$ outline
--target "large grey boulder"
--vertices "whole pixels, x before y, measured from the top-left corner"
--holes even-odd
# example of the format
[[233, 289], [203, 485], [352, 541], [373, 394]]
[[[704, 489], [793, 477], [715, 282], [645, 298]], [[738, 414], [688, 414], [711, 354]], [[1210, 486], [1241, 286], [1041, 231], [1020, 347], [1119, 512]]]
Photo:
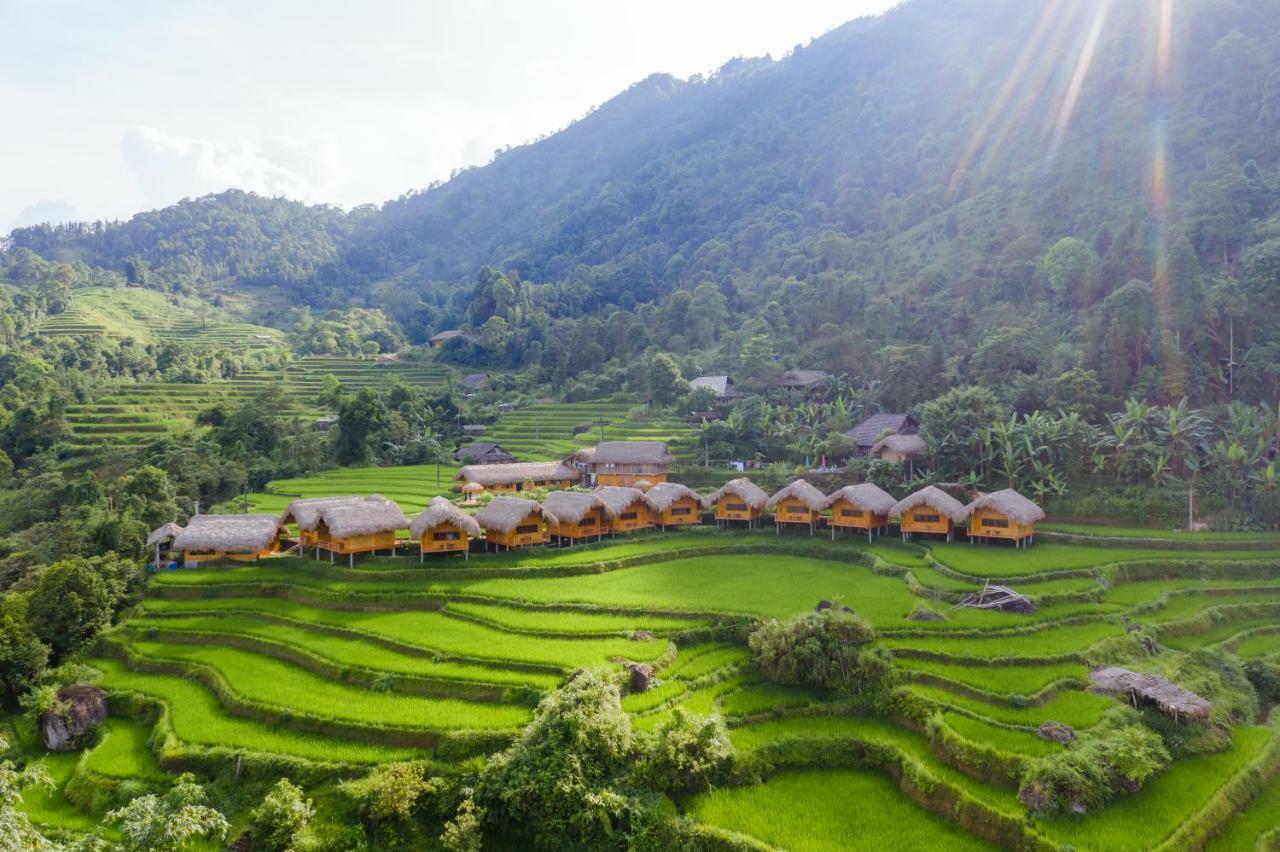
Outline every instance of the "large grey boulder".
[[58, 692], [54, 706], [42, 714], [39, 721], [42, 738], [47, 748], [52, 751], [69, 751], [78, 747], [88, 732], [107, 716], [106, 693], [98, 687], [82, 685], [63, 686]]

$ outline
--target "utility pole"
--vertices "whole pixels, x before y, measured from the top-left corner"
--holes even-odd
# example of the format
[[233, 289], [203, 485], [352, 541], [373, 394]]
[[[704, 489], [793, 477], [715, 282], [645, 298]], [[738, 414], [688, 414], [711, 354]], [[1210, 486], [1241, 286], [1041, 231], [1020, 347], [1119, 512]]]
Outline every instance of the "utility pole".
[[243, 509], [244, 514], [248, 514], [248, 499], [249, 487], [247, 481], [242, 485]]
[[605, 440], [605, 431], [606, 421], [602, 416], [598, 421], [600, 432], [600, 441], [603, 443]]
[[198, 498], [193, 501], [193, 515], [199, 515], [201, 506]]

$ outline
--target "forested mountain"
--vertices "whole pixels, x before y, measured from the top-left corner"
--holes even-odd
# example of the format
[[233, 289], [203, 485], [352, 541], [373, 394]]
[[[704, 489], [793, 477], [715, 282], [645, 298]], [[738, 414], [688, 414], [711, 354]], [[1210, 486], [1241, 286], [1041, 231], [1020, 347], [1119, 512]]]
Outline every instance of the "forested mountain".
[[[205, 289], [276, 285], [317, 307], [382, 307], [414, 342], [459, 323], [483, 330], [488, 362], [498, 366], [540, 365], [549, 380], [603, 371], [654, 344], [678, 354], [686, 371], [739, 369], [746, 341], [759, 337], [790, 366], [822, 365], [878, 387], [881, 405], [910, 406], [959, 381], [993, 384], [1021, 411], [1042, 407], [1069, 388], [1093, 389], [1112, 404], [1130, 395], [1156, 400], [1266, 399], [1280, 390], [1280, 1], [1068, 2], [1009, 0], [912, 0], [882, 16], [854, 21], [779, 60], [734, 60], [706, 79], [649, 77], [552, 137], [501, 153], [492, 164], [385, 204], [348, 213], [229, 192], [108, 225], [16, 231], [11, 241], [52, 259], [76, 258], [157, 288]], [[1237, 365], [1231, 391], [1221, 368], [1234, 335]]]

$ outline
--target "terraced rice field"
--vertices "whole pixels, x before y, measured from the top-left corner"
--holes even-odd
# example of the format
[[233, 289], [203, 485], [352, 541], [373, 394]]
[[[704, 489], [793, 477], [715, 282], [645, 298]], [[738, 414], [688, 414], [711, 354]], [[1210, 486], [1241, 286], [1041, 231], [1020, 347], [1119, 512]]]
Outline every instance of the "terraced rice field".
[[[609, 440], [642, 440], [667, 442], [677, 458], [692, 459], [697, 435], [685, 422], [670, 418], [651, 418], [630, 402], [578, 402], [574, 403], [538, 403], [501, 415], [497, 423], [487, 428], [484, 439], [498, 443], [522, 460], [548, 460], [564, 458], [579, 448], [596, 445], [601, 439], [600, 420], [604, 420], [604, 439]], [[591, 429], [575, 436], [573, 427], [590, 424]]]
[[121, 386], [90, 403], [68, 405], [67, 420], [71, 428], [73, 445], [126, 444], [153, 439], [193, 428], [198, 413], [216, 405], [229, 406], [244, 403], [268, 388], [279, 387], [290, 393], [293, 404], [279, 413], [312, 418], [324, 413], [316, 400], [326, 375], [335, 375], [347, 388], [384, 387], [397, 380], [422, 387], [434, 387], [443, 383], [447, 370], [437, 365], [394, 364], [381, 365], [369, 360], [341, 358], [308, 358], [291, 363], [283, 369], [246, 371], [232, 379], [201, 384], [163, 383], [140, 383]]
[[[1249, 778], [1280, 749], [1280, 724], [1238, 725], [1232, 749], [1179, 761], [1140, 790], [1085, 816], [1028, 822], [1012, 781], [1024, 761], [1062, 748], [1035, 735], [1036, 726], [1053, 719], [1085, 730], [1123, 705], [1083, 690], [1090, 666], [1116, 661], [1140, 667], [1145, 658], [1121, 616], [1169, 626], [1165, 655], [1200, 636], [1207, 642], [1266, 655], [1275, 636], [1253, 619], [1213, 617], [1244, 601], [1264, 607], [1280, 577], [1280, 559], [1264, 550], [1161, 551], [1161, 579], [1127, 579], [1133, 560], [1148, 564], [1151, 553], [1072, 545], [1009, 549], [829, 542], [759, 533], [689, 530], [669, 535], [643, 534], [581, 549], [478, 556], [469, 562], [379, 558], [350, 569], [290, 556], [254, 565], [161, 573], [150, 580], [145, 597], [90, 660], [109, 691], [166, 709], [153, 728], [121, 719], [82, 764], [58, 765], [64, 781], [78, 772], [155, 779], [158, 765], [261, 759], [263, 754], [359, 774], [371, 765], [415, 756], [434, 760], [438, 771], [502, 747], [528, 719], [537, 698], [582, 665], [621, 672], [622, 661], [645, 662], [657, 669], [652, 689], [622, 699], [636, 729], [651, 730], [676, 712], [724, 717], [740, 759], [763, 768], [759, 782], [718, 789], [677, 803], [706, 830], [750, 845], [812, 850], [1024, 847], [1035, 843], [1095, 850], [1152, 848], [1195, 819], [1222, 831], [1212, 848], [1245, 849], [1280, 822], [1275, 780], [1240, 814], [1206, 808], [1220, 791]], [[934, 725], [857, 711], [821, 693], [763, 682], [735, 625], [810, 611], [819, 599], [839, 600], [872, 621], [895, 656], [905, 689]], [[1036, 615], [947, 610], [951, 601], [990, 573], [1028, 578], [1019, 584], [1044, 601]], [[53, 793], [26, 805], [34, 819], [74, 829], [78, 811]], [[983, 749], [983, 766], [970, 766], [965, 751], [940, 748], [941, 739]], [[908, 619], [921, 605], [946, 614], [941, 622]]]

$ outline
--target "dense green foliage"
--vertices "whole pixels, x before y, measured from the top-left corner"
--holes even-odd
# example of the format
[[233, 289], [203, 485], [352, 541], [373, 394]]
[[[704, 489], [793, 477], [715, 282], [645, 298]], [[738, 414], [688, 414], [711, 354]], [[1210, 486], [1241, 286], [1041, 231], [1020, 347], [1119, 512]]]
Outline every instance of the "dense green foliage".
[[869, 647], [876, 635], [867, 622], [855, 615], [831, 608], [782, 622], [774, 620], [766, 622], [751, 633], [749, 641], [757, 665], [767, 677], [777, 683], [810, 686], [862, 696], [874, 697], [892, 684], [892, 668], [891, 657], [883, 648]]

